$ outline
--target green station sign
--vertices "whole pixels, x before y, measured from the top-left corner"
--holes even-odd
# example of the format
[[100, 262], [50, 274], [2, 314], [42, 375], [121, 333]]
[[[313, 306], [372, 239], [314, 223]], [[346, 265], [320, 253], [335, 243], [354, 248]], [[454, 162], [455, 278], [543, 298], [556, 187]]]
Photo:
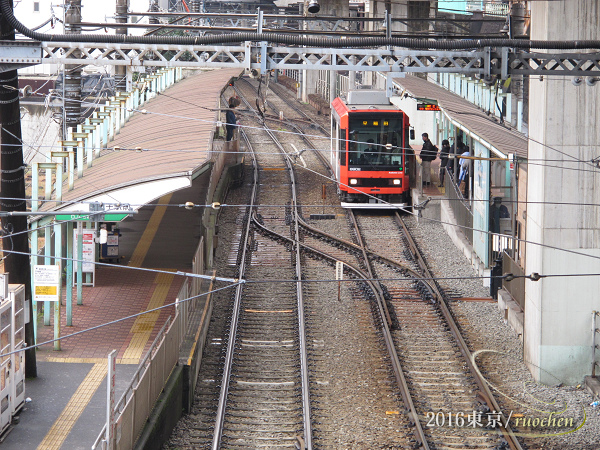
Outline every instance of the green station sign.
[[90, 221], [113, 222], [119, 222], [125, 219], [129, 214], [127, 213], [102, 213], [98, 214], [60, 214], [55, 216], [57, 221]]

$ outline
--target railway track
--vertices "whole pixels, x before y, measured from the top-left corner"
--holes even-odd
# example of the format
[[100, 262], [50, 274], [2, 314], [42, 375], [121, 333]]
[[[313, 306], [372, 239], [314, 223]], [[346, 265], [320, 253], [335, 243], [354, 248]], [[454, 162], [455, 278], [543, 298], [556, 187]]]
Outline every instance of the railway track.
[[[388, 308], [387, 322], [393, 325], [393, 341], [401, 360], [403, 372], [406, 376], [407, 391], [403, 397], [414, 398], [413, 405], [422, 427], [422, 434], [417, 427], [418, 440], [424, 448], [440, 448], [455, 449], [470, 448], [489, 449], [506, 448], [521, 449], [520, 445], [510, 430], [498, 424], [506, 424], [506, 418], [499, 413], [500, 409], [486, 385], [472, 366], [468, 350], [435, 284], [422, 282], [420, 278], [431, 278], [431, 274], [421, 272], [426, 267], [408, 233], [401, 225], [401, 218], [397, 214], [393, 217], [361, 213], [357, 218], [350, 212], [355, 228], [355, 233], [358, 244], [337, 240], [338, 256], [341, 248], [346, 247], [346, 255], [341, 259], [351, 264], [352, 257], [357, 259], [359, 249], [365, 253], [361, 262], [371, 278], [383, 280], [372, 288], [373, 295], [382, 298]], [[326, 236], [327, 245], [331, 246], [336, 236]], [[313, 244], [319, 242], [312, 230]], [[391, 246], [390, 241], [399, 244]]]
[[[487, 388], [469, 369], [469, 355], [436, 286], [422, 278], [431, 278], [419, 264], [418, 250], [399, 234], [398, 220], [379, 216], [334, 214], [335, 219], [316, 221], [301, 218], [296, 205], [293, 176], [314, 188], [299, 189], [299, 200], [314, 205], [316, 183], [307, 173], [325, 177], [328, 170], [314, 151], [305, 161], [312, 171], [293, 170], [285, 146], [302, 146], [301, 135], [288, 135], [288, 143], [278, 146], [259, 129], [248, 128], [248, 140], [261, 147], [254, 162], [258, 205], [245, 210], [244, 220], [237, 219], [235, 235], [239, 237], [239, 253], [229, 252], [227, 264], [240, 263], [239, 276], [249, 280], [274, 281], [270, 283], [247, 283], [233, 302], [233, 313], [227, 338], [215, 338], [210, 342], [221, 349], [205, 379], [203, 401], [215, 399], [216, 379], [223, 373], [218, 408], [203, 406], [193, 448], [209, 448], [206, 436], [213, 432], [212, 448], [448, 448], [521, 448], [508, 430], [491, 429], [470, 431], [463, 427], [437, 426], [436, 413], [465, 415], [500, 410]], [[345, 262], [345, 276], [355, 279], [353, 283], [331, 283], [335, 261]], [[329, 212], [338, 202], [322, 193], [332, 186], [321, 188], [321, 199]], [[251, 96], [250, 85], [239, 84], [240, 94]], [[207, 423], [216, 415], [214, 428]], [[294, 283], [277, 282], [294, 279]]]
[[[296, 280], [300, 269], [298, 257], [293, 257], [279, 244], [253, 233], [248, 222], [240, 246], [240, 276], [248, 279], [261, 280], [273, 280], [273, 284], [248, 284], [236, 292], [215, 425], [212, 448], [294, 448], [311, 444], [311, 439], [303, 307], [301, 292], [294, 283], [276, 283], [275, 280]], [[256, 128], [249, 128], [246, 133], [248, 142], [261, 142], [261, 152], [254, 152], [254, 191], [249, 212], [272, 229], [285, 235], [294, 234], [292, 209], [276, 207], [281, 199], [280, 188], [286, 185], [291, 206], [295, 204], [294, 180], [288, 159], [272, 133]]]

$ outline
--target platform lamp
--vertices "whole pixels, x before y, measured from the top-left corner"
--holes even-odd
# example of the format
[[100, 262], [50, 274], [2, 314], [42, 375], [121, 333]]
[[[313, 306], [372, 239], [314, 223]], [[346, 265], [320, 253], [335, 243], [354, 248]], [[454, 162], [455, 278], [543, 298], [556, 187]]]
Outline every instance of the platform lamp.
[[319, 12], [320, 10], [320, 6], [317, 0], [310, 0], [308, 7], [308, 12], [314, 14]]

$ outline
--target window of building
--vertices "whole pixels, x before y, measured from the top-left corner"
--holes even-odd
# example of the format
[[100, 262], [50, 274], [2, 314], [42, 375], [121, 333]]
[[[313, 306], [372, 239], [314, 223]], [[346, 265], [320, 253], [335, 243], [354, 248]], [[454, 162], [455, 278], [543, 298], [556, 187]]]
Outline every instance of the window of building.
[[33, 4], [33, 11], [35, 12], [39, 12], [40, 10], [40, 2], [38, 1], [34, 1]]

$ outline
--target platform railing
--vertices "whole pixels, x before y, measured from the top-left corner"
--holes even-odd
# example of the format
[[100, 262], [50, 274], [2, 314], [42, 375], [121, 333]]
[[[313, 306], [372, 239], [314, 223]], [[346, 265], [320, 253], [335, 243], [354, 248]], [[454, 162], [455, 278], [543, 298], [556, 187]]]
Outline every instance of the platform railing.
[[469, 205], [464, 198], [453, 178], [447, 170], [445, 173], [445, 178], [446, 194], [458, 225], [470, 244], [472, 245], [473, 241], [473, 214]]
[[109, 425], [113, 428], [113, 441], [109, 443], [106, 439], [107, 424], [103, 427], [91, 450], [102, 449], [131, 449], [144, 426], [148, 417], [170, 374], [177, 361], [179, 345], [179, 329], [181, 325], [181, 314], [176, 314], [174, 319], [169, 317], [157, 335], [148, 352], [139, 365], [130, 384], [114, 407], [114, 423]]
[[502, 270], [504, 274], [511, 273], [516, 277], [510, 281], [502, 280], [502, 288], [509, 292], [511, 296], [519, 305], [522, 310], [525, 311], [525, 284], [524, 271], [514, 259], [510, 256], [508, 252], [502, 252]]
[[[198, 277], [186, 278], [179, 291], [175, 303], [175, 314], [174, 319], [170, 316], [159, 332], [146, 355], [140, 363], [129, 385], [114, 408], [114, 432], [110, 434], [115, 437], [110, 446], [105, 438], [107, 429], [105, 425], [91, 449], [129, 449], [133, 447], [146, 422], [167, 380], [178, 360], [180, 347], [185, 338], [189, 325], [189, 317], [205, 299], [199, 296], [203, 289], [202, 279]], [[203, 275], [205, 270], [204, 253], [204, 238], [201, 238], [192, 261], [192, 274]]]

